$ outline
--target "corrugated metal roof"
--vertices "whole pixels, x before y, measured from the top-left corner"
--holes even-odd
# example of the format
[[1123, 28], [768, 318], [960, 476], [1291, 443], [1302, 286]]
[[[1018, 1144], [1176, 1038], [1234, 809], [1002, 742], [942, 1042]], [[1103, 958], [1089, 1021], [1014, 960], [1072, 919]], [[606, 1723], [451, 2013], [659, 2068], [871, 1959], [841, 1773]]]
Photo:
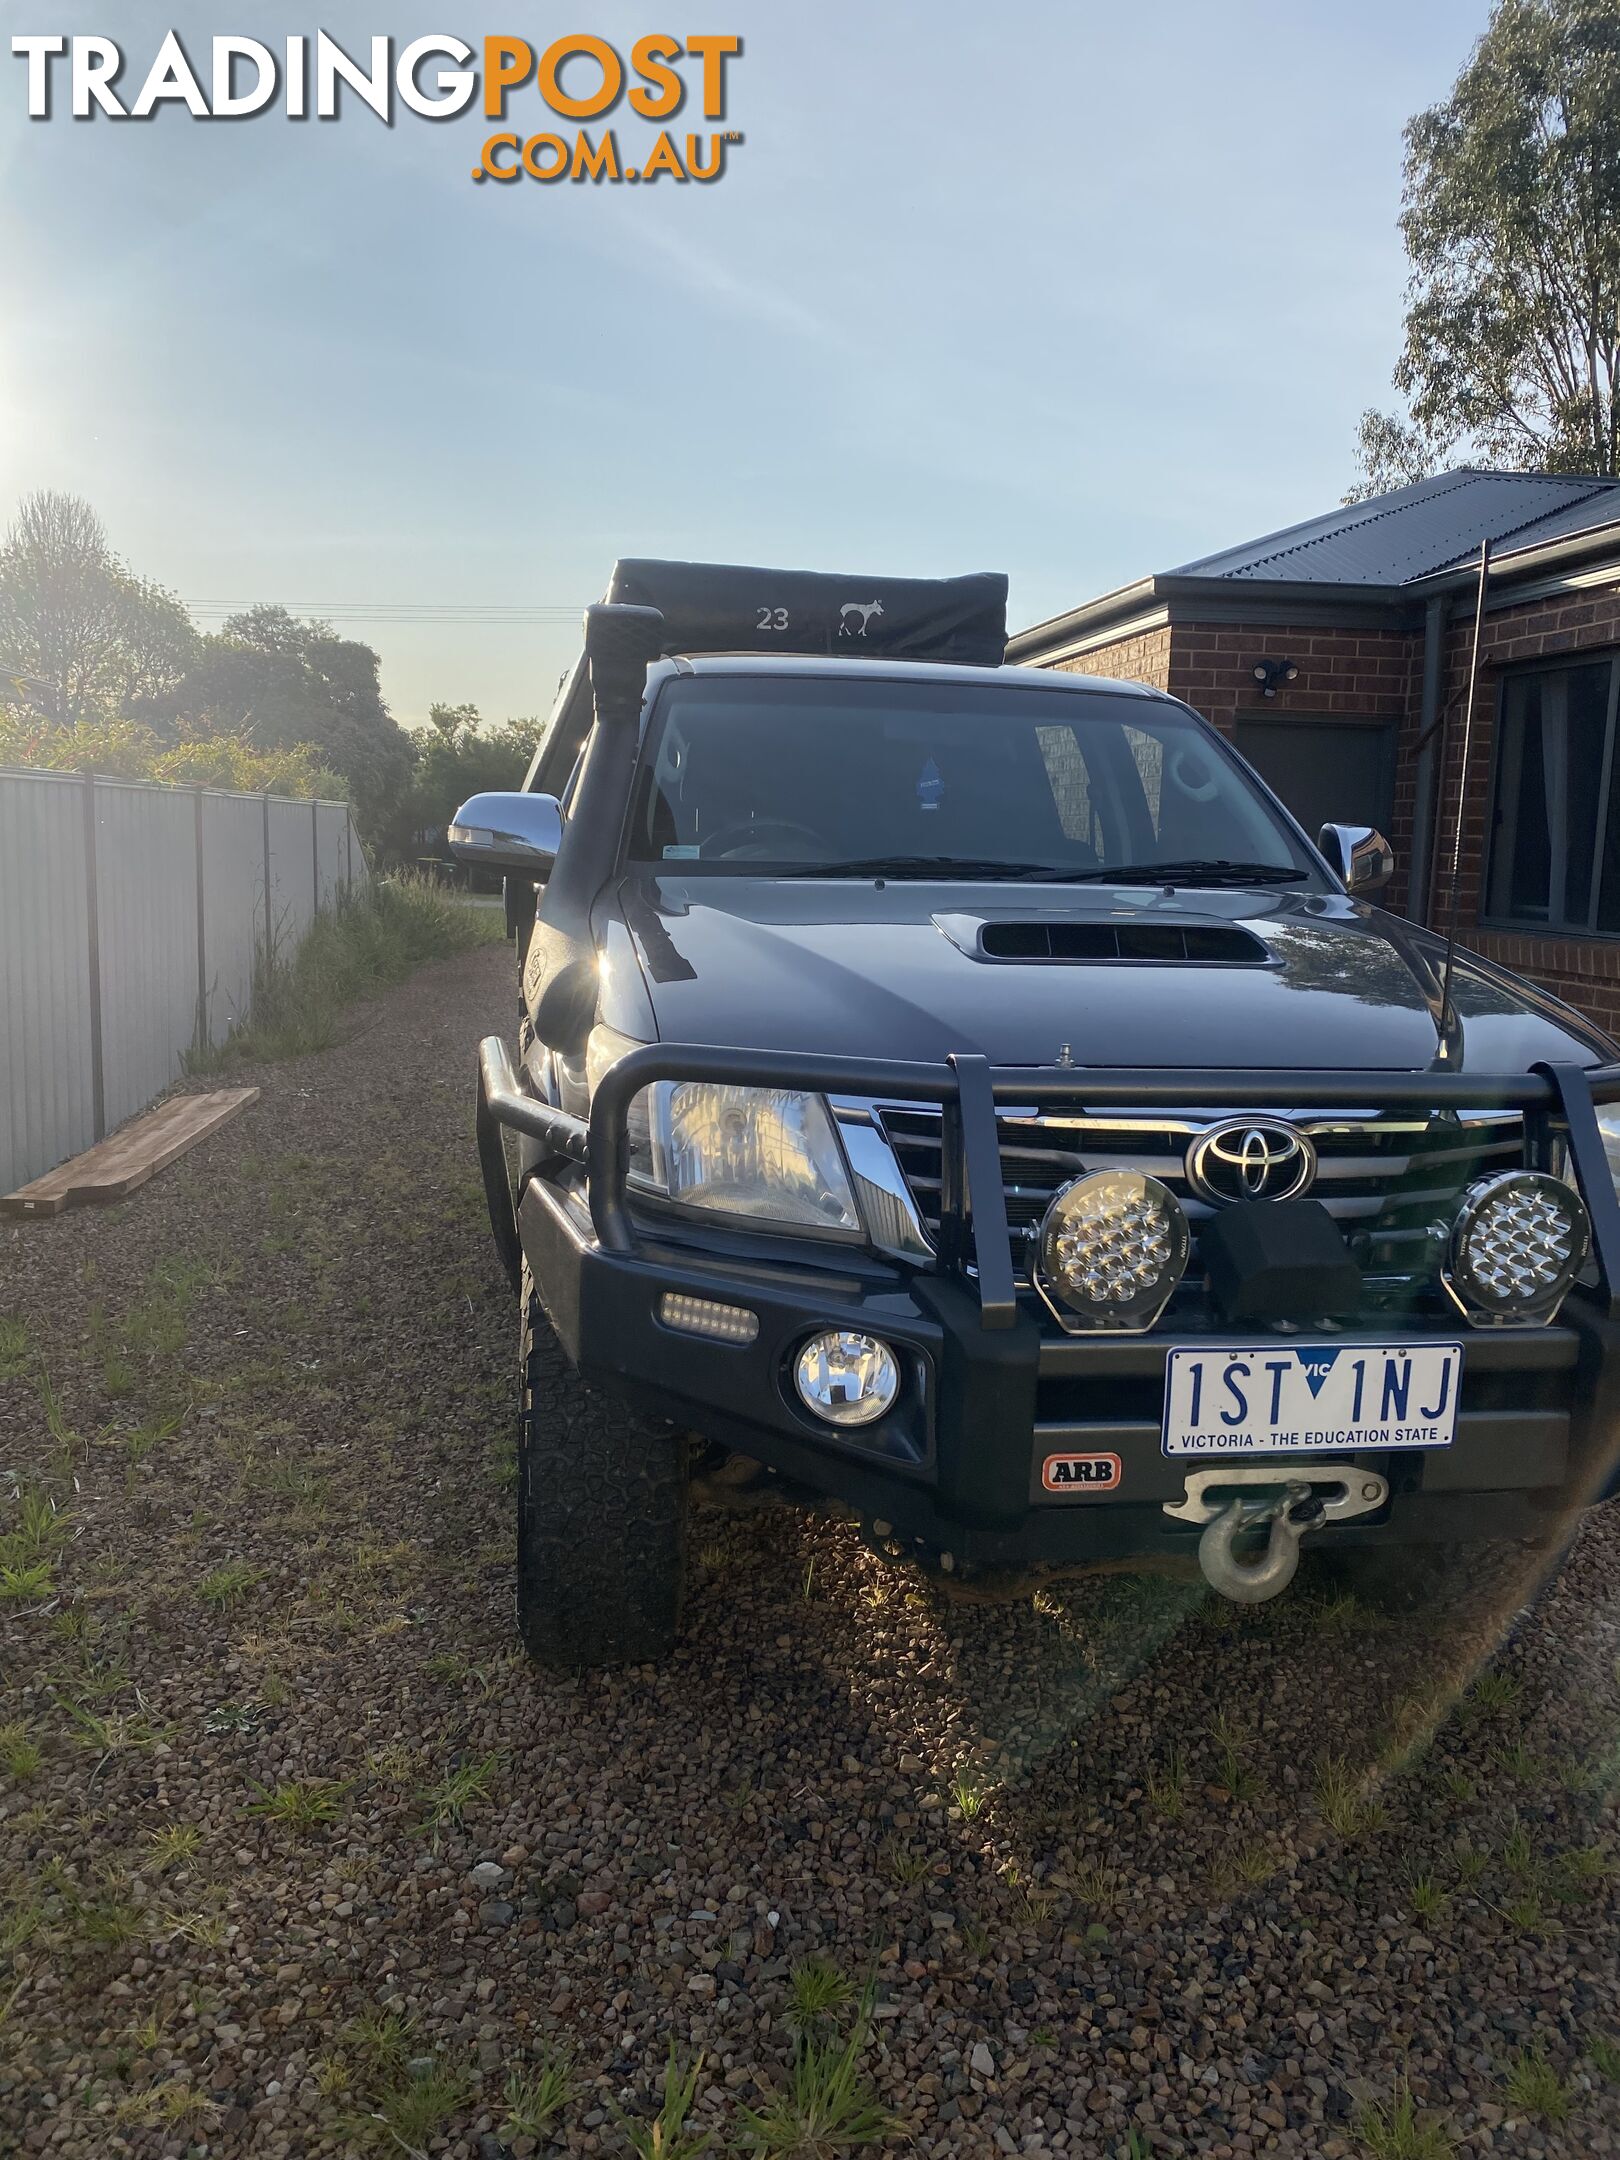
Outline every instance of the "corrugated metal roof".
[[1592, 477], [1497, 473], [1464, 468], [1437, 476], [1181, 566], [1173, 575], [1219, 579], [1397, 586], [1469, 561], [1484, 540], [1521, 546], [1620, 518], [1620, 482]]

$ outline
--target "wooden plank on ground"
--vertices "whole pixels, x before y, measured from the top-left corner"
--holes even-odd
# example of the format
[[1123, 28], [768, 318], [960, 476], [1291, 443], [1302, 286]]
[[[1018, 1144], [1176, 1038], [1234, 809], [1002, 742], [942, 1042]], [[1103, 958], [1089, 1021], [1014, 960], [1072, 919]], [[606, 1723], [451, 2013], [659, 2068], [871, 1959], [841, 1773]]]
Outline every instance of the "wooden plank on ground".
[[113, 1204], [127, 1196], [201, 1139], [219, 1127], [256, 1099], [260, 1090], [252, 1087], [173, 1097], [126, 1124], [110, 1137], [6, 1196], [0, 1196], [0, 1216], [52, 1216], [70, 1207]]

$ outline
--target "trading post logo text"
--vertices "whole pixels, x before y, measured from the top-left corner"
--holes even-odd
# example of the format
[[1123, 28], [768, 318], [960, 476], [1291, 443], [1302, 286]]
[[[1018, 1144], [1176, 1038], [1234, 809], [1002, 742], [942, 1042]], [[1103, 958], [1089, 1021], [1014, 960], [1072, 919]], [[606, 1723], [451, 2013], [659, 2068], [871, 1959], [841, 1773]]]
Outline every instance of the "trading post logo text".
[[[724, 173], [728, 151], [742, 142], [741, 133], [712, 126], [726, 117], [729, 63], [743, 52], [740, 35], [650, 33], [623, 50], [596, 35], [574, 32], [541, 45], [515, 35], [487, 35], [476, 48], [460, 38], [432, 33], [396, 48], [391, 36], [372, 36], [364, 59], [325, 32], [290, 36], [274, 46], [241, 34], [211, 37], [206, 59], [194, 59], [171, 28], [143, 67], [108, 36], [14, 35], [10, 51], [25, 65], [28, 115], [32, 120], [147, 120], [172, 105], [198, 120], [244, 120], [278, 110], [289, 120], [335, 120], [362, 109], [391, 127], [400, 112], [436, 122], [455, 119], [480, 99], [483, 118], [496, 123], [470, 172], [474, 181], [713, 181]], [[521, 124], [538, 104], [542, 125], [535, 131]], [[600, 122], [595, 131], [560, 123]], [[610, 115], [625, 120], [623, 141]]]

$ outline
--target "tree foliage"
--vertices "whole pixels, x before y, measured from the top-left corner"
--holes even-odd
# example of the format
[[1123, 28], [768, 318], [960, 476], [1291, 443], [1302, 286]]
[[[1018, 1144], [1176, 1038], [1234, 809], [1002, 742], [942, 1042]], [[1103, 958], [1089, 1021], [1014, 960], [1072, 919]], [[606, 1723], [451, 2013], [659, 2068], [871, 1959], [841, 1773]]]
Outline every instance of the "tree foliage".
[[409, 789], [414, 760], [411, 739], [392, 717], [379, 689], [379, 656], [367, 645], [338, 637], [328, 624], [295, 618], [282, 606], [261, 606], [227, 619], [221, 635], [204, 640], [197, 659], [167, 701], [173, 717], [196, 733], [239, 734], [266, 751], [308, 747], [316, 763], [342, 775], [363, 833], [370, 838], [384, 831]]
[[99, 775], [299, 797], [344, 798], [347, 786], [342, 776], [322, 768], [308, 747], [267, 751], [240, 734], [182, 732], [177, 739], [167, 739], [139, 721], [121, 717], [85, 719], [72, 727], [36, 714], [0, 707], [0, 765], [93, 772]]
[[1620, 6], [1613, 0], [1496, 0], [1488, 26], [1445, 100], [1407, 123], [1402, 232], [1411, 266], [1404, 343], [1393, 380], [1408, 402], [1409, 421], [1370, 411], [1361, 422], [1361, 483], [1347, 500], [1433, 472], [1459, 451], [1510, 469], [1620, 473]]
[[7, 705], [35, 711], [62, 725], [117, 713], [172, 689], [194, 658], [200, 641], [185, 609], [172, 593], [133, 575], [113, 553], [93, 509], [78, 497], [42, 490], [25, 497], [0, 547], [0, 681]]

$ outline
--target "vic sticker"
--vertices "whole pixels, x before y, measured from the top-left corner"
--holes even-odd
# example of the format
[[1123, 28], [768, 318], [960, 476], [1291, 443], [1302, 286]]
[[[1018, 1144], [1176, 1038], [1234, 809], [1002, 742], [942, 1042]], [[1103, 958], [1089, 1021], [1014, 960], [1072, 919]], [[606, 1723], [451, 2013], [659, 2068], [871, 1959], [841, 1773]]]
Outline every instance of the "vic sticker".
[[1048, 1455], [1043, 1465], [1042, 1484], [1045, 1491], [1067, 1495], [1088, 1495], [1116, 1490], [1122, 1481], [1122, 1459], [1114, 1453], [1064, 1454]]

